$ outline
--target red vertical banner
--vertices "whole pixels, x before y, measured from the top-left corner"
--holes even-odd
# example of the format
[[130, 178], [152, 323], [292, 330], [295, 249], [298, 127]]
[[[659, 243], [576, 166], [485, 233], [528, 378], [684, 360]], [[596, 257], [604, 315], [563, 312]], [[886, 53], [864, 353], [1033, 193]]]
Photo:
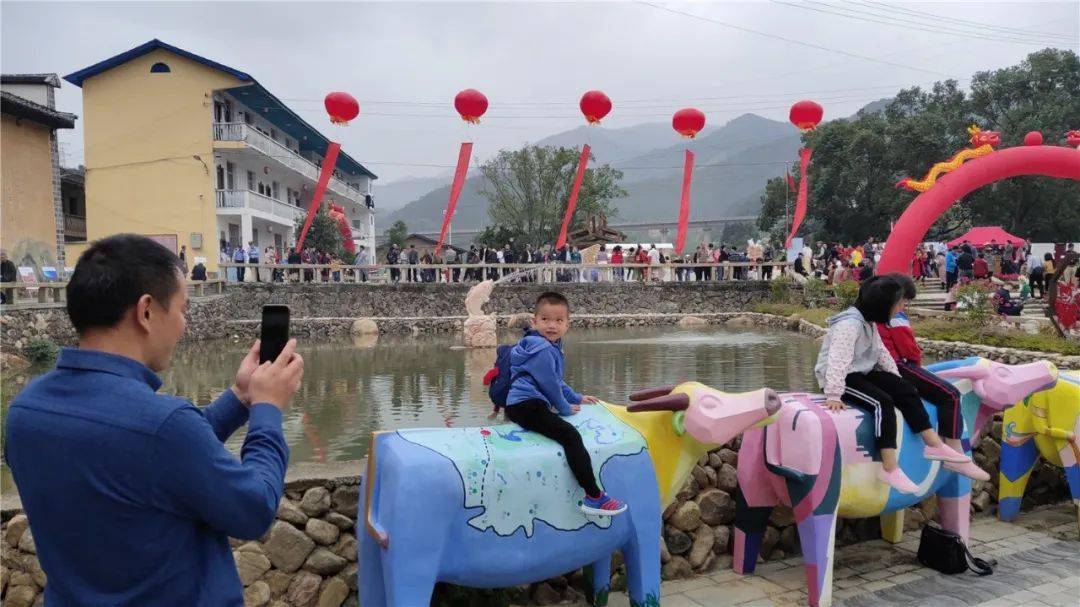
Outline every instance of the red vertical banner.
[[318, 183], [308, 210], [304, 225], [297, 241], [297, 250], [302, 250], [304, 241], [319, 207], [328, 185], [329, 180], [336, 165], [336, 160], [340, 150], [340, 143], [330, 141], [324, 158]]
[[677, 235], [675, 245], [675, 250], [676, 254], [681, 254], [685, 244], [687, 230], [690, 210], [691, 179], [693, 170], [694, 158], [694, 153], [689, 150], [685, 150], [684, 167]]
[[791, 231], [788, 236], [785, 243], [785, 249], [790, 248], [791, 242], [805, 217], [807, 211], [808, 197], [808, 179], [807, 175], [809, 162], [811, 158], [812, 150], [808, 148], [803, 148], [799, 150], [800, 158], [800, 179], [796, 204], [792, 224]]
[[591, 149], [589, 145], [585, 144], [582, 149], [575, 177], [572, 186], [556, 245], [556, 249], [560, 249], [565, 246], [566, 242], [568, 229], [575, 209], [581, 184], [587, 167]]
[[444, 215], [439, 238], [434, 253], [439, 254], [442, 250], [451, 220], [465, 180], [471, 155], [472, 146], [472, 142], [463, 142], [460, 147], [459, 156], [446, 209]]

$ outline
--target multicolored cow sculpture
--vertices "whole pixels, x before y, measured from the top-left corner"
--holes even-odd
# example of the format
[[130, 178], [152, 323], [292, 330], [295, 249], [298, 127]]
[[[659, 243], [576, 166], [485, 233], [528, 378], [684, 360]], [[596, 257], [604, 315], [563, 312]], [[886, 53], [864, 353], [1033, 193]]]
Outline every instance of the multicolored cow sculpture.
[[[1011, 521], [1018, 516], [1024, 491], [1036, 462], [1040, 455], [1049, 463], [1063, 467], [1073, 501], [1078, 506], [1078, 525], [1080, 521], [1080, 451], [1075, 437], [1080, 435], [1080, 372], [1062, 372], [1056, 385], [1052, 389], [1033, 394], [1005, 412], [1002, 428], [999, 482], [999, 501], [998, 512], [1000, 520]], [[1074, 436], [1072, 441], [1068, 440], [1070, 433]]]
[[686, 481], [699, 457], [780, 410], [780, 398], [770, 389], [729, 395], [698, 384], [684, 384], [675, 393], [625, 408], [606, 404], [583, 406], [580, 413], [567, 418], [581, 433], [603, 488], [628, 503], [628, 512], [615, 517], [586, 516], [578, 506], [584, 494], [573, 478], [557, 444], [512, 424], [474, 428], [417, 429], [375, 433], [362, 485], [364, 525], [358, 525], [359, 591], [363, 607], [413, 607], [429, 604], [436, 581], [481, 588], [505, 587], [539, 581], [585, 566], [592, 581], [590, 599], [594, 606], [606, 605], [612, 552], [621, 550], [627, 565], [627, 586], [633, 606], [658, 606], [660, 593], [660, 544], [663, 508]]
[[[831, 605], [833, 539], [837, 517], [881, 516], [884, 539], [899, 542], [903, 529], [903, 510], [936, 493], [942, 526], [968, 539], [971, 481], [922, 457], [923, 441], [904, 424], [898, 424], [899, 463], [907, 475], [920, 486], [917, 494], [903, 494], [880, 482], [876, 475], [880, 460], [873, 440], [873, 421], [865, 412], [850, 408], [833, 415], [823, 408], [824, 397], [805, 394], [781, 394], [783, 405], [771, 425], [745, 432], [740, 449], [738, 472], [741, 494], [737, 500], [733, 565], [736, 571], [747, 574], [754, 572], [767, 521], [774, 506], [783, 502], [793, 508], [803, 552], [810, 606]], [[979, 430], [993, 414], [1054, 383], [1058, 371], [1048, 362], [1011, 366], [976, 358], [930, 365], [930, 370], [952, 382], [961, 391], [965, 429], [965, 449], [969, 452]]]

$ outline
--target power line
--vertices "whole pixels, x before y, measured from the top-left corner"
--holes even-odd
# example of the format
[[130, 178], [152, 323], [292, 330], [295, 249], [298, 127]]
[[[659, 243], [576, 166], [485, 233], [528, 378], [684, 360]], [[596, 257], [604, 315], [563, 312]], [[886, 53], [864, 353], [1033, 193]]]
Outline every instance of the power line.
[[636, 2], [664, 11], [711, 23], [732, 29], [814, 49], [842, 55], [849, 57], [900, 68], [929, 73], [939, 76], [948, 77], [948, 75], [934, 70], [897, 63], [851, 52], [832, 48], [744, 27], [695, 14], [670, 8], [642, 0], [636, 0]]
[[924, 17], [929, 19], [953, 21], [959, 24], [969, 24], [973, 27], [1001, 31], [1007, 33], [1011, 33], [1058, 38], [1068, 42], [1075, 42], [1075, 37], [1065, 34], [1060, 34], [1003, 26], [999, 26], [971, 20], [945, 16], [923, 11], [917, 11], [886, 3], [867, 0], [858, 4], [880, 6], [898, 12]]

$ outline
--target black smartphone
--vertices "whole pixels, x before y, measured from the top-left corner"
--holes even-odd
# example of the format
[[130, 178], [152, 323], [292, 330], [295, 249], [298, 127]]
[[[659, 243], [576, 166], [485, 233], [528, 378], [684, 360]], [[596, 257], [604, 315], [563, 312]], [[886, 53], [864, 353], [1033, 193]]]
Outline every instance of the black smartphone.
[[284, 348], [289, 339], [290, 308], [286, 305], [264, 305], [262, 311], [260, 355], [260, 363], [276, 360], [279, 355]]

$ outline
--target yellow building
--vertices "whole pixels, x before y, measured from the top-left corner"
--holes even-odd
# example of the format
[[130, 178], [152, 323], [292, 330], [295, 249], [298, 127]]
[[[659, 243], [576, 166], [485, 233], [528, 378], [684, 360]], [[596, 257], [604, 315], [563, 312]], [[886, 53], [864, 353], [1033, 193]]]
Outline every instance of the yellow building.
[[[304, 215], [312, 197], [329, 140], [280, 101], [250, 75], [157, 40], [152, 41], [64, 77], [83, 89], [86, 219], [87, 238], [91, 241], [114, 233], [131, 232], [149, 235], [176, 252], [186, 246], [188, 265], [203, 257], [209, 270], [216, 271], [222, 249], [254, 243], [261, 251], [270, 246], [282, 251], [294, 243], [296, 218]], [[353, 227], [354, 242], [374, 247], [374, 203], [369, 191], [376, 176], [344, 152], [340, 153], [324, 199], [342, 206]]]
[[0, 77], [0, 95], [2, 102], [0, 121], [0, 187], [3, 193], [0, 209], [0, 246], [17, 266], [35, 269], [37, 279], [43, 279], [41, 268], [51, 267], [62, 273], [65, 254], [57, 130], [74, 128], [75, 115], [57, 111], [55, 107], [54, 89], [61, 85], [56, 74], [7, 74]]

